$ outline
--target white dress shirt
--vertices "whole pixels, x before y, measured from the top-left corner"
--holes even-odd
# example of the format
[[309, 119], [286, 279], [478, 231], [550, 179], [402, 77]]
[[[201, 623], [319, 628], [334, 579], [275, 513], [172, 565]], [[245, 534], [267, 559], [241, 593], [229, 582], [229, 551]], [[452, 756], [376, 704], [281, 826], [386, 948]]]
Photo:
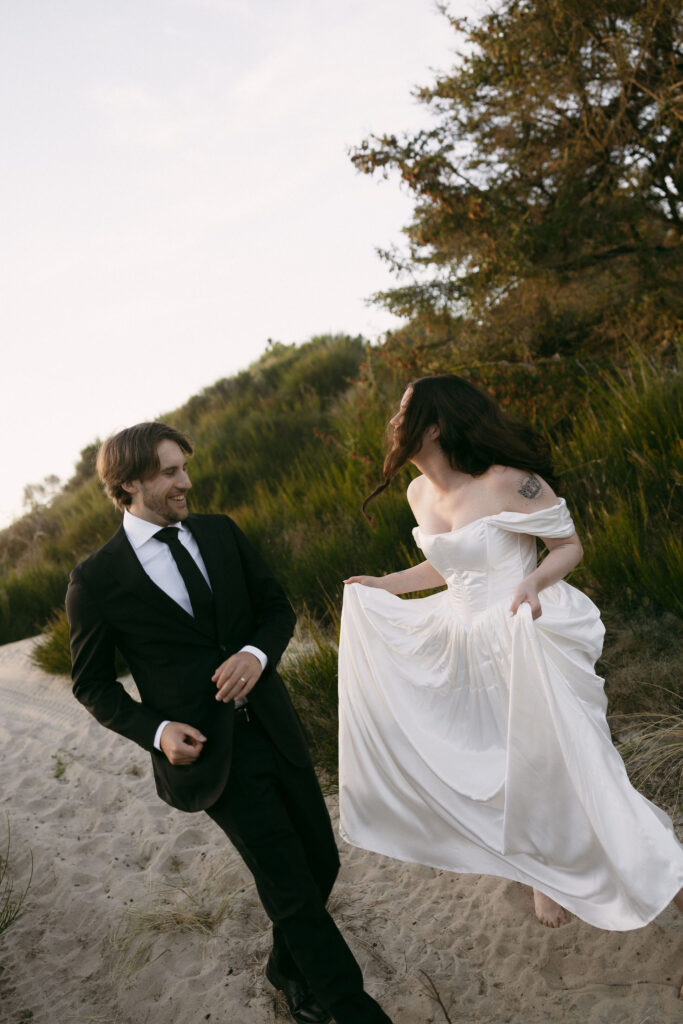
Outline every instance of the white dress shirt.
[[[154, 536], [162, 527], [134, 515], [126, 509], [123, 516], [123, 528], [143, 569], [153, 582], [189, 614], [193, 615], [192, 607], [185, 583], [171, 552], [169, 545], [162, 541], [157, 540]], [[189, 529], [181, 521], [178, 525], [179, 540], [192, 556], [210, 588], [210, 580], [196, 540]], [[267, 655], [259, 649], [247, 644], [240, 650], [257, 656], [263, 671], [267, 664]], [[155, 733], [154, 744], [156, 749], [161, 750], [160, 742], [161, 734], [170, 720], [163, 720]]]

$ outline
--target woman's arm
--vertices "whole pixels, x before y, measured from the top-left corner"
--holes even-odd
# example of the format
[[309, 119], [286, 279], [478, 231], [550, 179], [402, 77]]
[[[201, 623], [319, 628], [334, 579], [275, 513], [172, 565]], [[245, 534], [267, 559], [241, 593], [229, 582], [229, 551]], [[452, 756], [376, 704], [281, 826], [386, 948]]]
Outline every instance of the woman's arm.
[[541, 606], [538, 595], [542, 590], [564, 578], [581, 560], [583, 553], [582, 546], [576, 533], [566, 538], [541, 538], [549, 553], [532, 573], [520, 583], [514, 594], [510, 608], [511, 612], [515, 615], [521, 603], [529, 603], [534, 620], [542, 614]]
[[[416, 566], [380, 577], [370, 576], [352, 576], [342, 582], [346, 584], [358, 583], [367, 586], [385, 590], [396, 595], [437, 588], [445, 585], [445, 580], [429, 562], [426, 560]], [[424, 481], [424, 477], [419, 477], [412, 480], [408, 486], [406, 494], [409, 503], [414, 514], [417, 495], [421, 493]]]
[[420, 564], [404, 570], [378, 577], [372, 576], [353, 576], [342, 581], [346, 584], [357, 583], [367, 586], [385, 590], [396, 595], [422, 590], [432, 589], [445, 585], [445, 580], [429, 562], [425, 560]]
[[[514, 615], [522, 603], [529, 603], [533, 618], [537, 619], [543, 612], [538, 596], [541, 591], [562, 579], [580, 562], [583, 552], [578, 536], [574, 532], [571, 536], [562, 538], [540, 538], [546, 546], [548, 554], [533, 572], [519, 584], [514, 593], [510, 608]], [[543, 479], [536, 474], [510, 467], [500, 467], [491, 479], [505, 510], [527, 514], [557, 505], [558, 499], [553, 490]]]

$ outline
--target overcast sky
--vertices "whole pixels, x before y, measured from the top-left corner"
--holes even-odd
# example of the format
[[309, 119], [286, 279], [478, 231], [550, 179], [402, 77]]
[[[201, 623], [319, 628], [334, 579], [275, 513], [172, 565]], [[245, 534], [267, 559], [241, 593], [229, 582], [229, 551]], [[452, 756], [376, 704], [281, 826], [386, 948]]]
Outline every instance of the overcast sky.
[[[368, 133], [412, 129], [428, 123], [429, 113], [414, 102], [410, 91], [453, 63], [456, 39], [431, 0], [3, 0], [0, 9], [0, 169], [0, 328], [3, 334], [0, 423], [5, 444], [0, 527], [21, 511], [23, 487], [53, 473], [67, 479], [82, 447], [120, 427], [170, 411], [203, 387], [248, 365], [264, 350], [268, 337], [288, 343], [326, 332], [361, 333], [373, 339], [397, 321], [364, 300], [391, 280], [374, 249], [399, 240], [413, 205], [395, 179], [385, 183], [356, 173], [346, 151]], [[465, 14], [477, 9], [471, 0], [455, 0], [451, 8]]]

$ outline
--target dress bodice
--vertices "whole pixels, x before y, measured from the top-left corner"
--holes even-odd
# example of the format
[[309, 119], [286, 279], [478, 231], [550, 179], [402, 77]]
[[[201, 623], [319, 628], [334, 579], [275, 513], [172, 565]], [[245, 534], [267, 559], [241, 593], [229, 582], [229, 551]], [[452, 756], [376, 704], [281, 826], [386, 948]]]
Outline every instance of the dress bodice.
[[438, 534], [426, 534], [418, 526], [413, 529], [414, 539], [429, 561], [443, 577], [458, 614], [466, 621], [493, 605], [510, 597], [519, 583], [534, 570], [537, 563], [536, 537], [569, 537], [574, 531], [574, 525], [564, 501], [561, 497], [555, 506], [530, 513], [503, 512], [478, 519], [458, 529]]

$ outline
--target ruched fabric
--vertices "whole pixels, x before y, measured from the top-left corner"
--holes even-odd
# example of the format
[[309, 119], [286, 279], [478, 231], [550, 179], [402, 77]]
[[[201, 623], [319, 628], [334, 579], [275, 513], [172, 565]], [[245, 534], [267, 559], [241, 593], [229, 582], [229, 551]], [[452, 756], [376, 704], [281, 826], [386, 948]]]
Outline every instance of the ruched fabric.
[[347, 842], [392, 857], [454, 871], [500, 875], [535, 887], [590, 924], [606, 929], [627, 930], [649, 923], [683, 885], [683, 853], [668, 817], [630, 785], [624, 766], [610, 739], [602, 680], [594, 672], [604, 633], [598, 610], [586, 595], [562, 581], [541, 592], [542, 616], [534, 621], [525, 603], [514, 617], [508, 609], [514, 589], [536, 567], [536, 537], [569, 537], [575, 528], [562, 498], [555, 507], [530, 514], [504, 513], [479, 519], [458, 530], [431, 536], [414, 529], [416, 542], [446, 581], [447, 589], [422, 599], [406, 599], [356, 584], [345, 587], [339, 655], [340, 725], [340, 832]]

